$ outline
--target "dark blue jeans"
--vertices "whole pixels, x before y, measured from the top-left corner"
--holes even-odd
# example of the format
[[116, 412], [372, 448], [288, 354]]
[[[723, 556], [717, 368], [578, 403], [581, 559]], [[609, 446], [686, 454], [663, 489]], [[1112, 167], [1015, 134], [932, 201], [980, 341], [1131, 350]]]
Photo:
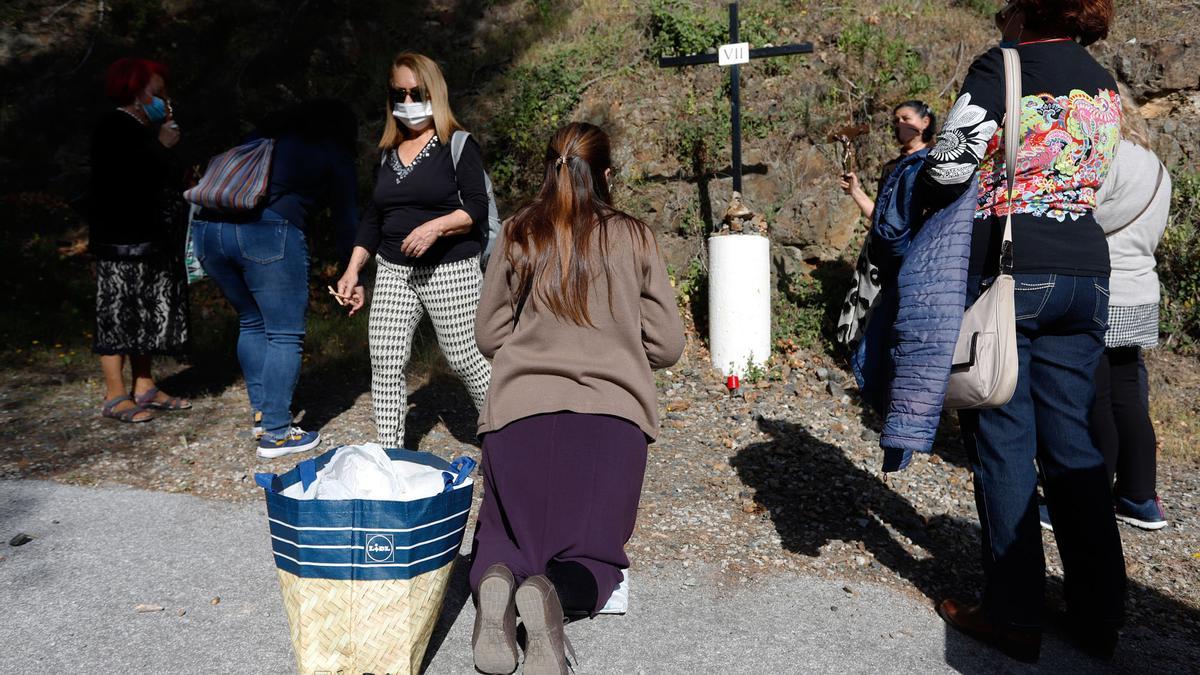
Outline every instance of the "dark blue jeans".
[[277, 438], [287, 434], [292, 421], [291, 400], [299, 376], [305, 331], [308, 296], [308, 252], [304, 232], [268, 209], [260, 221], [249, 223], [194, 221], [192, 227], [195, 255], [237, 312], [240, 326], [237, 351], [252, 408], [263, 413], [263, 429], [270, 437]]
[[[1089, 414], [1095, 392], [1094, 376], [1102, 352], [1108, 313], [1108, 278], [1042, 274], [1014, 274], [1019, 370], [1017, 389], [1011, 401], [1001, 408], [959, 413], [964, 436], [974, 475], [975, 495], [982, 531], [982, 557], [986, 580], [984, 608], [993, 620], [1016, 627], [1040, 627], [1045, 583], [1045, 566], [1036, 500], [1038, 466], [1043, 473], [1045, 494], [1064, 569], [1064, 587], [1069, 613], [1094, 625], [1120, 626], [1124, 613], [1125, 569], [1103, 457], [1089, 434]], [[969, 302], [979, 295], [979, 279], [968, 280]]]

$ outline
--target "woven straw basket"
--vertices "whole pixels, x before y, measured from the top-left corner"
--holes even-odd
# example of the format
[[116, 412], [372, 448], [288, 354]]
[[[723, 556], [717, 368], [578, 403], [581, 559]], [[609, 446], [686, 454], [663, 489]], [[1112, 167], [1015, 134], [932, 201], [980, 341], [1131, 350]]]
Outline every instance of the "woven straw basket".
[[347, 674], [407, 675], [418, 673], [441, 609], [453, 563], [409, 580], [354, 581], [302, 578], [283, 570], [277, 570], [300, 675]]

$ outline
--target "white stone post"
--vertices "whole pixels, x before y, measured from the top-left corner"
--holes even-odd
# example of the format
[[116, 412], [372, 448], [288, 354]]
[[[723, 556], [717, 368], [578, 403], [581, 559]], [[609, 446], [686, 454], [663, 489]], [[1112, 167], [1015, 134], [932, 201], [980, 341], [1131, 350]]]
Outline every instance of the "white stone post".
[[763, 366], [770, 357], [771, 318], [770, 257], [768, 238], [757, 234], [724, 234], [711, 236], [708, 240], [709, 256], [709, 327], [710, 349], [713, 366], [725, 375], [745, 375], [748, 364]]

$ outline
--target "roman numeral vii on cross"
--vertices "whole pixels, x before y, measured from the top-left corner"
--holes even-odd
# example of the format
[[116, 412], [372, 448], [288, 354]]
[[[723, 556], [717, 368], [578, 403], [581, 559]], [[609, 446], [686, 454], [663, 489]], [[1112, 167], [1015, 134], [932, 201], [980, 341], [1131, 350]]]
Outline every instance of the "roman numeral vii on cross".
[[740, 193], [742, 189], [741, 133], [740, 98], [740, 78], [739, 65], [748, 63], [752, 59], [767, 58], [795, 54], [805, 54], [814, 52], [811, 42], [761, 48], [751, 48], [748, 42], [739, 42], [738, 2], [729, 4], [729, 43], [718, 47], [717, 54], [703, 54], [675, 57], [663, 57], [659, 59], [659, 67], [678, 67], [716, 63], [721, 66], [730, 66], [731, 88], [730, 86], [732, 130], [731, 134], [733, 182], [733, 190]]

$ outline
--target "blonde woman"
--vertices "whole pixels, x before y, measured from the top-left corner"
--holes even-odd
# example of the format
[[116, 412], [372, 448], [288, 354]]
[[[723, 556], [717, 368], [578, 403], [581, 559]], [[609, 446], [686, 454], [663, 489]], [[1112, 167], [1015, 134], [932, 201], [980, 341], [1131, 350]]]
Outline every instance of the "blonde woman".
[[337, 287], [351, 315], [362, 308], [365, 297], [359, 273], [369, 258], [377, 256], [376, 283], [369, 316], [369, 340], [372, 369], [372, 397], [379, 441], [390, 448], [403, 445], [407, 392], [404, 372], [410, 355], [414, 332], [425, 313], [430, 315], [441, 349], [455, 373], [462, 379], [477, 409], [482, 407], [491, 375], [490, 367], [475, 345], [474, 324], [482, 278], [479, 257], [489, 214], [482, 157], [478, 145], [469, 137], [456, 164], [450, 150], [454, 133], [465, 133], [450, 108], [445, 80], [437, 64], [423, 55], [406, 52], [396, 56], [389, 73], [386, 126], [379, 146], [382, 152], [375, 188], [363, 214], [350, 262]]

